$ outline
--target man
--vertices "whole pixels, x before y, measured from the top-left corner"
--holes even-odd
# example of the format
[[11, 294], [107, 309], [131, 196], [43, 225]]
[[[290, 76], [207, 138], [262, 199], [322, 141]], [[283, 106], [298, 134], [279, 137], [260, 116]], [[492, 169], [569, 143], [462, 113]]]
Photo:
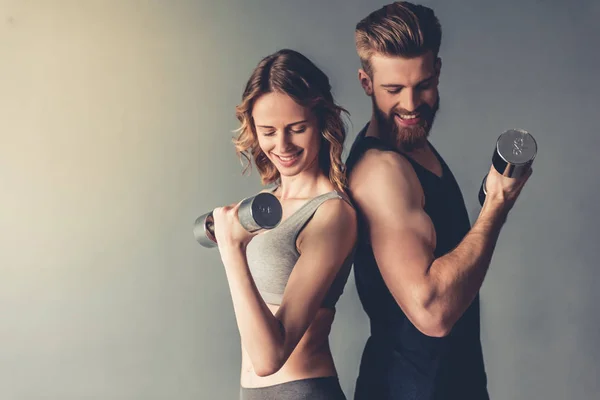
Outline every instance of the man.
[[475, 223], [471, 226], [461, 192], [448, 166], [427, 139], [439, 106], [438, 85], [442, 63], [438, 55], [441, 39], [441, 25], [431, 9], [406, 2], [395, 2], [374, 12], [357, 24], [355, 35], [357, 51], [363, 65], [359, 72], [360, 83], [373, 104], [372, 118], [355, 140], [347, 161], [350, 194], [360, 212], [360, 236], [354, 267], [358, 294], [371, 322], [371, 333], [363, 353], [355, 395], [357, 400], [368, 399], [488, 399], [487, 382], [480, 341], [479, 290], [485, 277], [500, 230], [529, 175], [519, 180], [503, 177], [491, 168], [486, 182], [487, 198]]

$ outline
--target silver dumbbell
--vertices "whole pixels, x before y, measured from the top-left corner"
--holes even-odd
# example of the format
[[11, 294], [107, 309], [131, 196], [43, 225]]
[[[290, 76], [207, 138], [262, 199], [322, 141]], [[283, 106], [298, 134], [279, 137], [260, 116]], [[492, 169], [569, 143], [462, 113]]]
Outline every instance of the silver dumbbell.
[[[517, 129], [510, 129], [501, 134], [498, 138], [492, 159], [492, 164], [498, 173], [506, 177], [519, 178], [523, 176], [528, 170], [532, 164], [537, 153], [537, 143], [531, 134], [525, 130]], [[482, 206], [487, 195], [486, 184], [487, 174], [484, 178], [479, 191], [479, 201]]]
[[[238, 210], [238, 217], [241, 225], [249, 232], [254, 232], [261, 229], [271, 229], [277, 226], [281, 220], [282, 216], [282, 207], [277, 197], [270, 193], [264, 192], [243, 200]], [[195, 222], [193, 231], [196, 239], [203, 247], [212, 248], [218, 246], [214, 234], [214, 224], [213, 215], [212, 211], [198, 217]]]

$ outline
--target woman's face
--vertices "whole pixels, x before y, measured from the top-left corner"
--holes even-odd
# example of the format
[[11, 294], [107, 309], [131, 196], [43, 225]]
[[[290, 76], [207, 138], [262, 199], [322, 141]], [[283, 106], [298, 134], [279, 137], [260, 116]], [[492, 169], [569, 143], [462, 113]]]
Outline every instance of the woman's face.
[[276, 167], [281, 176], [294, 176], [310, 168], [318, 167], [318, 158], [321, 135], [317, 120], [311, 111], [297, 103], [288, 95], [276, 92], [271, 92], [260, 97], [256, 100], [252, 111], [254, 122], [260, 148]]

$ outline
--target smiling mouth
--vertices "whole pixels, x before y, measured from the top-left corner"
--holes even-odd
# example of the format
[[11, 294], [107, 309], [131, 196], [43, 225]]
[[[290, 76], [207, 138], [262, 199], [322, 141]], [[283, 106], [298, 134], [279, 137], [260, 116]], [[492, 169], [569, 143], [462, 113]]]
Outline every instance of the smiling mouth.
[[401, 125], [406, 126], [413, 126], [417, 125], [421, 123], [421, 118], [420, 114], [395, 114], [395, 118], [398, 120]]
[[408, 121], [419, 119], [420, 115], [418, 114], [396, 114], [400, 119]]
[[288, 163], [297, 159], [303, 151], [304, 150], [302, 150], [290, 155], [280, 155], [273, 153], [272, 154], [281, 161], [285, 163]]

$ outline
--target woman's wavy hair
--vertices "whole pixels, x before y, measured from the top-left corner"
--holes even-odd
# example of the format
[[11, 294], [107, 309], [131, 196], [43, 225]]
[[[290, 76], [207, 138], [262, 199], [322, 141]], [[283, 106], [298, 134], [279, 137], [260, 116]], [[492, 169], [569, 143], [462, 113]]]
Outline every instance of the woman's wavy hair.
[[277, 92], [288, 95], [297, 103], [311, 110], [317, 119], [321, 133], [321, 143], [318, 157], [320, 166], [338, 190], [344, 192], [347, 186], [345, 166], [342, 160], [343, 147], [346, 136], [346, 127], [342, 118], [342, 113], [349, 114], [346, 110], [335, 104], [331, 91], [329, 79], [315, 64], [299, 52], [288, 49], [283, 49], [262, 59], [250, 76], [245, 88], [241, 102], [236, 108], [236, 116], [242, 125], [236, 130], [239, 134], [233, 141], [238, 155], [243, 164], [242, 156], [248, 162], [243, 173], [250, 169], [253, 159], [264, 185], [280, 181], [280, 173], [260, 148], [252, 114], [254, 103], [262, 95], [273, 92]]

